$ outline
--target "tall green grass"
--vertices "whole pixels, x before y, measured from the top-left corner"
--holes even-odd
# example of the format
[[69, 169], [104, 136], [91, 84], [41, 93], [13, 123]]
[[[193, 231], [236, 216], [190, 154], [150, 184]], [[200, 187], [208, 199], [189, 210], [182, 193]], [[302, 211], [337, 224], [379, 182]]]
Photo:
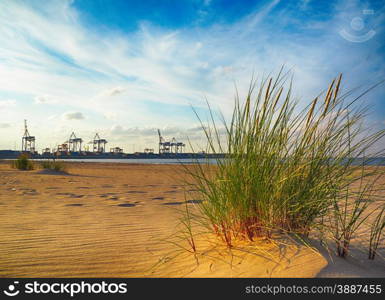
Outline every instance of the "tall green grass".
[[50, 170], [58, 172], [65, 172], [66, 170], [66, 166], [63, 162], [59, 161], [57, 161], [54, 159], [52, 160], [45, 160], [41, 162], [41, 167], [44, 169]]
[[377, 251], [385, 226], [385, 205], [382, 205], [382, 206], [378, 211], [377, 215], [371, 225], [370, 232], [368, 258], [372, 260], [375, 258]]
[[365, 223], [373, 212], [374, 211], [368, 211], [369, 203], [368, 199], [372, 194], [372, 190], [375, 185], [375, 179], [373, 182], [373, 178], [364, 184], [361, 177], [359, 188], [354, 192], [351, 187], [347, 186], [344, 191], [337, 191], [332, 205], [330, 215], [331, 219], [331, 223], [325, 223], [326, 227], [331, 235], [332, 239], [336, 244], [336, 251], [338, 256], [345, 257], [349, 254], [349, 248], [353, 237], [360, 226]]
[[[244, 102], [236, 95], [235, 106], [231, 119], [227, 121], [223, 116], [220, 123], [210, 107], [210, 120], [205, 124], [197, 114], [208, 144], [208, 153], [226, 153], [226, 159], [216, 159], [216, 167], [205, 164], [197, 164], [185, 169], [190, 179], [189, 183], [194, 185], [198, 191], [196, 197], [203, 201], [199, 206], [201, 213], [211, 230], [217, 234], [232, 248], [234, 239], [241, 238], [252, 240], [258, 237], [270, 237], [279, 232], [288, 232], [307, 236], [312, 230], [332, 230], [337, 244], [347, 251], [346, 245], [362, 221], [361, 217], [366, 205], [358, 204], [351, 209], [349, 200], [354, 194], [350, 187], [366, 180], [372, 182], [359, 190], [360, 197], [366, 197], [374, 184], [370, 179], [376, 172], [366, 166], [365, 162], [372, 157], [382, 155], [384, 151], [374, 152], [372, 147], [385, 135], [385, 131], [368, 132], [363, 122], [368, 110], [357, 102], [366, 92], [352, 98], [352, 93], [341, 94], [341, 75], [333, 80], [327, 89], [302, 109], [292, 95], [292, 82], [288, 80], [288, 75], [281, 70], [277, 77], [265, 79], [260, 82], [252, 81]], [[364, 163], [356, 165], [357, 158], [361, 158]], [[345, 255], [342, 249], [338, 254]]]
[[21, 154], [17, 159], [12, 161], [11, 163], [11, 167], [21, 170], [32, 170], [34, 169], [34, 165], [32, 161], [29, 158], [28, 154]]

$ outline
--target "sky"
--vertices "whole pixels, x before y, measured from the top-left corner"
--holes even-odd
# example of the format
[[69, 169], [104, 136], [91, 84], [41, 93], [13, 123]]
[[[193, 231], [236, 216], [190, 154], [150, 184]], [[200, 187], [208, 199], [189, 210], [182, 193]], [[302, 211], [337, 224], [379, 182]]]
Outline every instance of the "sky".
[[[385, 3], [381, 1], [326, 1], [304, 0], [300, 1], [214, 0], [61, 0], [39, 1], [0, 0], [0, 149], [20, 149], [25, 118], [30, 134], [36, 137], [37, 151], [47, 147], [52, 148], [68, 139], [72, 131], [87, 143], [92, 140], [96, 132], [108, 141], [107, 148], [119, 146], [126, 152], [141, 151], [145, 148], [157, 148], [157, 127], [167, 139], [175, 138], [186, 143], [188, 139], [200, 147], [202, 142], [202, 133], [193, 107], [199, 115], [207, 116], [207, 100], [214, 110], [229, 116], [232, 112], [236, 84], [241, 96], [245, 92], [253, 74], [259, 76], [278, 72], [283, 64], [294, 76], [294, 93], [301, 105], [305, 105], [326, 88], [333, 78], [343, 72], [343, 89], [365, 88], [385, 79], [385, 42], [384, 33]], [[371, 108], [367, 122], [372, 128], [385, 129], [385, 88], [383, 84], [362, 99]]]

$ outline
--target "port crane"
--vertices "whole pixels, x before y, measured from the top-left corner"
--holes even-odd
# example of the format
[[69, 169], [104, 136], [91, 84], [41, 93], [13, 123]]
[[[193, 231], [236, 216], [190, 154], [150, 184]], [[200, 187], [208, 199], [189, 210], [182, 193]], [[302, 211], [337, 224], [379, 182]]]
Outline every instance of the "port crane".
[[171, 141], [166, 141], [161, 134], [160, 129], [158, 129], [159, 143], [159, 154], [166, 154], [175, 153], [173, 154], [183, 153], [183, 152], [185, 145], [185, 144], [181, 142], [177, 142], [177, 140], [173, 137]]
[[31, 136], [29, 133], [27, 126], [27, 120], [24, 120], [24, 128], [25, 128], [23, 137], [22, 138], [22, 151], [25, 152], [35, 153], [35, 136]]
[[88, 144], [93, 144], [93, 152], [102, 153], [106, 152], [105, 151], [105, 147], [107, 143], [108, 143], [106, 139], [101, 139], [98, 133], [97, 132], [93, 140]]
[[83, 140], [81, 138], [77, 138], [74, 132], [72, 132], [68, 141], [68, 145], [69, 151], [74, 152], [81, 152], [82, 144]]

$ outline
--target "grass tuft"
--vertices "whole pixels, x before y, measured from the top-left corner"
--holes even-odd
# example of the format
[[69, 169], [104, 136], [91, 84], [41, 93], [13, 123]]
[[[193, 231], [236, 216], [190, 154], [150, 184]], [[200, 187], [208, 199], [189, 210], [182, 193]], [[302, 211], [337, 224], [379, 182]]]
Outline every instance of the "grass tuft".
[[[222, 238], [229, 247], [233, 247], [233, 240], [240, 238], [252, 241], [259, 237], [272, 237], [277, 231], [307, 236], [314, 231], [330, 232], [337, 245], [337, 254], [344, 257], [348, 254], [349, 244], [357, 229], [366, 220], [368, 204], [360, 200], [371, 196], [377, 172], [365, 164], [375, 157], [383, 155], [383, 151], [372, 152], [373, 147], [385, 134], [384, 130], [369, 133], [362, 124], [368, 109], [357, 102], [366, 92], [350, 101], [348, 96], [352, 93], [341, 94], [342, 74], [333, 80], [325, 93], [318, 96], [304, 107], [300, 108], [292, 96], [292, 82], [287, 82], [288, 75], [282, 75], [282, 69], [277, 77], [265, 79], [260, 82], [252, 81], [246, 99], [242, 101], [236, 96], [234, 109], [231, 119], [227, 120], [222, 115], [220, 124], [209, 105], [210, 121], [206, 124], [197, 115], [206, 138], [208, 147], [207, 153], [225, 153], [226, 159], [217, 158], [214, 166], [208, 164], [197, 164], [185, 169], [201, 200], [200, 212], [212, 231]], [[351, 187], [358, 185], [358, 190]]]
[[57, 161], [53, 159], [54, 160], [46, 160], [41, 162], [41, 166], [43, 169], [52, 170], [58, 172], [65, 172], [66, 170], [66, 166], [63, 162], [59, 161]]
[[21, 154], [17, 159], [12, 161], [11, 163], [11, 167], [21, 170], [32, 170], [34, 169], [34, 165], [32, 161], [29, 158], [28, 154]]
[[369, 249], [368, 258], [372, 260], [375, 258], [380, 241], [384, 231], [385, 225], [385, 205], [382, 205], [382, 206], [378, 211], [377, 215], [374, 220], [374, 221], [371, 226], [369, 244]]

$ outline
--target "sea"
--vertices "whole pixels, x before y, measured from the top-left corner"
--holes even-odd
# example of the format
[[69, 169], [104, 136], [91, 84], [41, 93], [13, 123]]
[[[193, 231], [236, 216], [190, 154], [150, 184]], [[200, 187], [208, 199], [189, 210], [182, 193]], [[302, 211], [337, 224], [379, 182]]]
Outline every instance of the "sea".
[[[196, 163], [205, 164], [217, 164], [217, 159], [213, 158], [213, 159], [198, 158], [194, 159], [188, 158], [179, 159], [175, 158], [166, 159], [84, 159], [78, 158], [80, 159], [64, 159], [60, 161], [72, 162], [97, 163], [112, 163], [135, 164], [198, 164]], [[365, 164], [363, 165], [378, 166], [385, 166], [385, 157], [376, 157], [368, 159], [356, 158], [353, 163], [353, 165], [360, 165]], [[47, 159], [32, 159], [35, 161], [43, 161]]]
[[[56, 159], [59, 161], [69, 162], [100, 163], [112, 163], [135, 164], [193, 164], [202, 163], [217, 164], [216, 159], [210, 159], [199, 158], [195, 159], [62, 159], [64, 160]], [[43, 161], [47, 159], [31, 159], [34, 161]]]

